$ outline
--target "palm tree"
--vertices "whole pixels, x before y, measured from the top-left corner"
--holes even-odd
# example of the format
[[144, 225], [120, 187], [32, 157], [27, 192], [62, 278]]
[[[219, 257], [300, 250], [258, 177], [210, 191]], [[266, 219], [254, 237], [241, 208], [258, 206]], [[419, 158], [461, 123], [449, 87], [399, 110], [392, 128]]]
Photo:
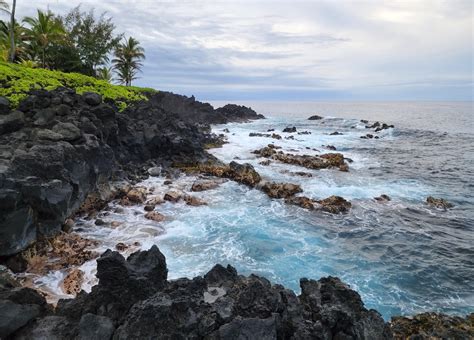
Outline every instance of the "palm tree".
[[115, 51], [115, 57], [112, 61], [114, 65], [114, 68], [117, 72], [119, 81], [127, 86], [131, 86], [131, 81], [137, 79], [137, 74], [142, 66], [141, 60], [145, 59], [144, 49], [140, 46], [138, 41], [132, 37], [127, 38], [129, 39], [125, 39], [123, 43], [119, 44]]
[[9, 13], [8, 9], [9, 7], [7, 3], [6, 4], [5, 0], [0, 0], [0, 11], [2, 12]]
[[30, 43], [32, 49], [37, 48], [41, 54], [41, 64], [44, 69], [46, 67], [45, 60], [46, 51], [50, 44], [61, 40], [65, 35], [65, 31], [62, 23], [59, 19], [54, 17], [53, 13], [49, 12], [44, 12], [40, 10], [37, 10], [38, 18], [28, 17], [23, 18], [23, 22], [29, 25], [29, 27], [26, 31], [26, 38]]
[[111, 83], [113, 77], [112, 70], [110, 67], [102, 67], [104, 68], [100, 68], [96, 71], [96, 75], [98, 79], [104, 80], [110, 83]]
[[15, 43], [15, 16], [16, 4], [16, 0], [13, 0], [11, 13], [10, 22], [10, 62], [14, 62], [15, 58], [15, 50], [16, 52]]

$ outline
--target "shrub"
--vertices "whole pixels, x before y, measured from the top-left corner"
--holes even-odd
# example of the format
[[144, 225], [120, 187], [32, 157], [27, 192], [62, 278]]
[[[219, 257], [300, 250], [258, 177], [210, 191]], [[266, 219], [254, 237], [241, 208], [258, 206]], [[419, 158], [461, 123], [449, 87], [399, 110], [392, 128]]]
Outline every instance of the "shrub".
[[87, 92], [94, 92], [100, 94], [104, 100], [108, 99], [113, 101], [123, 111], [129, 103], [135, 102], [141, 100], [147, 100], [146, 94], [157, 92], [153, 89], [149, 88], [129, 87], [118, 85], [113, 85], [104, 80], [102, 80], [76, 73], [67, 73], [43, 69], [37, 69], [9, 63], [0, 62], [0, 96], [4, 96], [9, 99], [13, 107], [17, 107], [20, 101], [26, 97], [31, 90], [38, 89], [54, 90], [59, 87], [67, 87], [73, 89], [80, 94]]

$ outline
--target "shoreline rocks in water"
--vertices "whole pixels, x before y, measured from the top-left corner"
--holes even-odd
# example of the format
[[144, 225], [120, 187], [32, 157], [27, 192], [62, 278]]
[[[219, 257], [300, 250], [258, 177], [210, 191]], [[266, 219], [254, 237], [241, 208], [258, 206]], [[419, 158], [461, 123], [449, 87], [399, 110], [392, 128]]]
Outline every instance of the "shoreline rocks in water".
[[277, 151], [278, 148], [271, 144], [268, 145], [268, 146], [252, 152], [258, 156], [268, 158], [273, 160], [277, 160], [283, 163], [297, 165], [311, 169], [323, 169], [336, 167], [343, 171], [348, 171], [349, 169], [348, 164], [346, 163], [343, 155], [339, 153], [328, 153], [315, 156], [305, 155], [298, 155], [282, 152], [284, 151]]
[[[110, 186], [110, 180], [126, 180], [132, 182], [148, 177], [150, 167], [154, 176], [158, 173], [157, 163], [164, 167], [176, 164], [194, 164], [216, 159], [205, 151], [206, 146], [219, 143], [222, 138], [212, 134], [209, 124], [265, 118], [249, 108], [235, 105], [229, 105], [216, 110], [209, 104], [199, 102], [192, 98], [161, 91], [148, 95], [148, 100], [134, 103], [121, 111], [111, 102], [104, 102], [100, 96], [94, 93], [77, 94], [74, 90], [62, 88], [53, 91], [33, 90], [30, 96], [20, 102], [18, 109], [11, 111], [7, 98], [1, 98], [3, 114], [0, 118], [0, 142], [2, 146], [0, 157], [0, 256], [11, 256], [30, 246], [40, 238], [54, 236], [60, 232], [65, 220], [79, 212], [90, 212], [104, 207], [116, 194]], [[143, 195], [132, 191], [127, 198], [130, 203], [142, 203]]]
[[439, 209], [443, 209], [446, 210], [450, 208], [454, 207], [454, 205], [450, 203], [446, 200], [441, 198], [436, 198], [432, 196], [428, 196], [426, 200], [426, 203], [429, 205]]
[[311, 116], [307, 119], [310, 120], [319, 120], [323, 119], [323, 117], [318, 115], [315, 115]]
[[[168, 281], [166, 259], [157, 247], [153, 246], [150, 250], [133, 253], [126, 260], [117, 252], [108, 250], [97, 260], [97, 275], [100, 284], [93, 287], [91, 293], [81, 292], [75, 299], [60, 300], [55, 310], [48, 308], [42, 296], [26, 288], [12, 288], [0, 291], [0, 303], [11, 308], [7, 327], [0, 327], [0, 336], [20, 339], [35, 338], [40, 335], [45, 338], [75, 338], [84, 333], [97, 334], [106, 334], [106, 338], [122, 339], [137, 338], [184, 338], [233, 339], [244, 337], [255, 339], [300, 338], [327, 339], [338, 338], [392, 339], [392, 335], [389, 326], [376, 311], [366, 309], [359, 295], [336, 277], [329, 277], [316, 280], [300, 279], [301, 292], [300, 296], [280, 285], [272, 285], [267, 279], [254, 275], [240, 276], [233, 267], [217, 265], [202, 277]], [[23, 313], [12, 313], [18, 308]]]

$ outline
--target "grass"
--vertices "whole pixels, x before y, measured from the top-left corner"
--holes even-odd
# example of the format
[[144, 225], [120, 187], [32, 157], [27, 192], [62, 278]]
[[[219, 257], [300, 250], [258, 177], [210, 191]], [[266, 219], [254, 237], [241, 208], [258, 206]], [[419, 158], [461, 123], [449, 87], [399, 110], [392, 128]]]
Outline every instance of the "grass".
[[102, 95], [104, 100], [110, 100], [114, 102], [120, 110], [125, 109], [129, 103], [147, 99], [146, 94], [153, 93], [157, 91], [150, 88], [131, 87], [110, 84], [106, 81], [76, 73], [67, 73], [38, 68], [32, 68], [16, 64], [0, 62], [0, 95], [9, 99], [12, 107], [17, 107], [20, 101], [27, 97], [30, 90], [40, 89], [53, 90], [60, 87], [65, 87], [73, 89], [79, 94], [86, 92], [94, 92]]

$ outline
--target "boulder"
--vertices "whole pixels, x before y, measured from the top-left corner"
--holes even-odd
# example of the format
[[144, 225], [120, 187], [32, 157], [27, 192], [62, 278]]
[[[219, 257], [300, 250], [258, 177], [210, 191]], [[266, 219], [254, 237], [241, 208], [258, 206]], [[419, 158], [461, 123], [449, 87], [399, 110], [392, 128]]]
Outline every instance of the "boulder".
[[236, 181], [253, 187], [261, 181], [261, 177], [255, 170], [253, 166], [247, 163], [242, 164], [232, 161], [229, 165], [229, 171], [228, 176]]
[[454, 205], [450, 203], [446, 200], [441, 198], [436, 198], [432, 196], [428, 196], [430, 197], [427, 197], [426, 202], [428, 205], [441, 209], [443, 209], [445, 210], [453, 207]]
[[327, 212], [335, 214], [340, 213], [346, 212], [350, 209], [352, 205], [350, 202], [339, 196], [334, 196], [334, 195], [325, 199], [316, 201], [316, 202], [320, 204], [320, 209]]
[[211, 180], [197, 180], [192, 184], [191, 191], [197, 192], [209, 190], [216, 188], [222, 183], [217, 181]]
[[303, 191], [299, 185], [288, 183], [265, 182], [261, 187], [262, 191], [266, 193], [269, 197], [274, 198], [287, 198], [293, 196], [297, 193], [299, 193]]
[[388, 195], [384, 194], [383, 194], [379, 196], [374, 198], [376, 201], [381, 202], [386, 202], [391, 200], [391, 199]]
[[296, 127], [288, 127], [284, 128], [282, 132], [287, 133], [293, 133], [297, 132], [297, 131]]
[[312, 116], [311, 116], [307, 119], [310, 120], [320, 120], [324, 118], [318, 115], [314, 115]]
[[312, 210], [316, 209], [315, 208], [315, 201], [307, 197], [303, 196], [299, 196], [295, 197], [290, 197], [286, 198], [285, 203], [299, 206], [305, 209]]
[[37, 111], [35, 115], [33, 117], [34, 121], [33, 124], [37, 126], [43, 126], [47, 125], [52, 122], [55, 117], [56, 113], [53, 109], [49, 108], [45, 108]]
[[62, 281], [61, 283], [61, 287], [62, 291], [66, 294], [74, 295], [78, 294], [81, 290], [82, 288], [82, 284], [84, 280], [84, 273], [82, 270], [75, 268], [70, 271]]
[[102, 103], [102, 99], [101, 95], [96, 93], [90, 92], [86, 92], [82, 95], [84, 100], [88, 105], [92, 106], [96, 106]]
[[80, 340], [104, 340], [111, 339], [115, 329], [113, 322], [109, 317], [103, 316], [87, 313], [82, 316], [80, 320], [78, 325], [79, 333], [77, 339]]
[[35, 318], [40, 315], [41, 309], [38, 305], [24, 304], [20, 304], [7, 300], [0, 300], [0, 338], [6, 338], [10, 335], [24, 326]]
[[81, 136], [81, 131], [78, 127], [71, 123], [65, 122], [60, 122], [55, 125], [52, 129], [52, 131], [60, 135], [62, 135], [63, 139], [67, 141], [74, 141], [80, 138]]
[[208, 204], [204, 201], [196, 197], [189, 195], [185, 195], [184, 197], [184, 201], [185, 201], [187, 205], [194, 206], [199, 206], [206, 205]]
[[150, 211], [145, 214], [145, 218], [152, 220], [156, 222], [161, 222], [165, 220], [165, 216], [159, 213], [154, 211]]
[[138, 204], [144, 203], [146, 199], [146, 188], [142, 187], [136, 187], [134, 188], [133, 188], [128, 192], [126, 196], [130, 202], [132, 202]]
[[181, 199], [183, 195], [180, 193], [176, 191], [168, 191], [164, 196], [164, 200], [167, 201], [173, 202], [177, 202]]
[[0, 135], [1, 135], [17, 131], [23, 127], [25, 123], [25, 118], [23, 112], [16, 110], [9, 114], [0, 116]]
[[10, 113], [10, 102], [6, 97], [0, 96], [0, 115], [4, 115]]

